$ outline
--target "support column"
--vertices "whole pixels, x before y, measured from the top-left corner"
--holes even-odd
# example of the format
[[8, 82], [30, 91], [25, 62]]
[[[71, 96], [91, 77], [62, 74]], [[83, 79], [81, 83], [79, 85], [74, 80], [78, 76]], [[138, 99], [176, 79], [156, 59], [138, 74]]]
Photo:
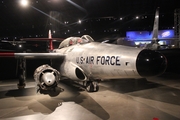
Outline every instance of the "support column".
[[17, 85], [19, 89], [23, 89], [24, 88], [26, 84], [25, 85], [26, 75], [26, 59], [22, 58], [20, 60], [19, 58], [18, 67], [18, 73], [19, 83]]
[[174, 25], [175, 29], [174, 27], [175, 33], [175, 37], [178, 39], [174, 42], [176, 43], [176, 47], [179, 48], [180, 48], [180, 9], [175, 9], [174, 14]]

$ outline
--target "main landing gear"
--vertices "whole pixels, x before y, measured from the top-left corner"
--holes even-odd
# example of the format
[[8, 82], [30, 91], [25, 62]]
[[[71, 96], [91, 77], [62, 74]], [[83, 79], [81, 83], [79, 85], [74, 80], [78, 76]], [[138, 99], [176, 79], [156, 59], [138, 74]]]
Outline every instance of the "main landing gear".
[[87, 92], [96, 92], [100, 89], [99, 88], [98, 82], [94, 81], [87, 81], [85, 85], [85, 88]]

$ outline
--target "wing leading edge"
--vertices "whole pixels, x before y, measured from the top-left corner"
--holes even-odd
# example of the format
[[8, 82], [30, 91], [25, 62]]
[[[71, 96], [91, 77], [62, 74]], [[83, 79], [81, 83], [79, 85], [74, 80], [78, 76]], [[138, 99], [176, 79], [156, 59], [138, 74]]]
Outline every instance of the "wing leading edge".
[[7, 52], [0, 52], [0, 57], [8, 57], [23, 58], [29, 58], [33, 59], [36, 58], [49, 59], [60, 58], [64, 58], [65, 56], [61, 54], [57, 53], [21, 53]]

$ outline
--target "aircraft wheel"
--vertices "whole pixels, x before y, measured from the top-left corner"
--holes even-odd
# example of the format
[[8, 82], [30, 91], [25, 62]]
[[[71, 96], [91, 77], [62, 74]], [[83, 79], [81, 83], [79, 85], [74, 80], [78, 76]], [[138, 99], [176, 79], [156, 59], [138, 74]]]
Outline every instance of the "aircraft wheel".
[[89, 81], [87, 81], [86, 86], [86, 91], [91, 92], [97, 92], [99, 90], [99, 86], [98, 86], [97, 82]]

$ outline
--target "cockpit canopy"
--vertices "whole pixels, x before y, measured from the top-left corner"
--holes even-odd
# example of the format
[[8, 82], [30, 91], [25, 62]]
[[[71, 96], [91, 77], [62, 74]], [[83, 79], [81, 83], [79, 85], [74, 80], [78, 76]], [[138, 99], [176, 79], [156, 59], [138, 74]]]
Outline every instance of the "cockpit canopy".
[[65, 47], [66, 47], [80, 43], [81, 44], [88, 43], [89, 42], [93, 42], [94, 40], [88, 35], [84, 35], [81, 37], [71, 37], [67, 38], [61, 42], [60, 46], [59, 44], [59, 49]]

